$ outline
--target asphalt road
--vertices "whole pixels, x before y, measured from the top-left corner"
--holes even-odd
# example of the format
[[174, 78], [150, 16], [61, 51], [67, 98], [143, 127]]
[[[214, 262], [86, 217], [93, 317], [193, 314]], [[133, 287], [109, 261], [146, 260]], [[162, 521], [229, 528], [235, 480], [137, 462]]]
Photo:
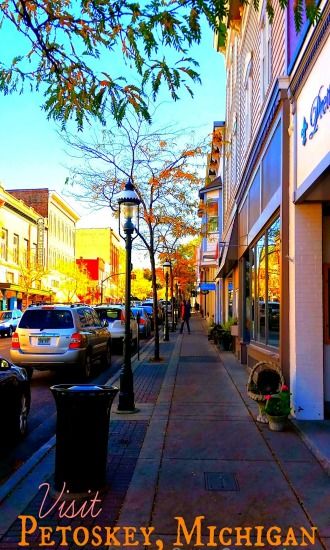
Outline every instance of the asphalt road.
[[[49, 388], [53, 385], [65, 383], [76, 383], [81, 381], [77, 379], [77, 374], [73, 371], [64, 374], [60, 374], [49, 371], [34, 371], [31, 383], [31, 407], [28, 422], [28, 432], [25, 438], [19, 442], [0, 441], [0, 483], [4, 482], [11, 474], [35, 452], [54, 435], [56, 423], [56, 408], [53, 396]], [[112, 357], [112, 366], [105, 370], [101, 370], [101, 365], [95, 363], [94, 375], [90, 381], [96, 384], [103, 384], [119, 370], [122, 364], [123, 356], [114, 351]], [[0, 338], [0, 356], [10, 360], [10, 356], [9, 351], [11, 343], [10, 338]], [[144, 341], [142, 340], [139, 346], [142, 348]]]

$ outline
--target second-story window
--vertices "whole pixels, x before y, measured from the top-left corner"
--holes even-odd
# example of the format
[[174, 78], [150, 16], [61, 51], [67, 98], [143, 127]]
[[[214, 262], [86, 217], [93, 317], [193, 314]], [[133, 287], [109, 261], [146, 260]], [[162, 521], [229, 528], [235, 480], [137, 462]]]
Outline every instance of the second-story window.
[[17, 264], [18, 264], [19, 260], [19, 236], [16, 234], [14, 234], [13, 237], [13, 262]]
[[207, 201], [206, 209], [207, 217], [207, 233], [213, 233], [218, 232], [218, 201], [213, 199], [211, 199]]
[[29, 264], [29, 241], [26, 239], [24, 239], [23, 243], [22, 258], [22, 262], [24, 266], [28, 266]]
[[7, 261], [8, 257], [8, 230], [4, 228], [1, 229], [0, 238], [0, 251], [1, 259]]
[[253, 109], [252, 100], [252, 56], [250, 52], [247, 56], [246, 61], [244, 75], [244, 94], [245, 116], [245, 150], [248, 146], [250, 141], [251, 136], [252, 120], [252, 107]]
[[268, 16], [265, 12], [261, 21], [261, 33], [260, 52], [261, 68], [260, 66], [261, 74], [261, 96], [263, 100], [267, 93], [268, 89], [271, 79], [271, 60], [272, 56], [271, 33], [271, 27]]

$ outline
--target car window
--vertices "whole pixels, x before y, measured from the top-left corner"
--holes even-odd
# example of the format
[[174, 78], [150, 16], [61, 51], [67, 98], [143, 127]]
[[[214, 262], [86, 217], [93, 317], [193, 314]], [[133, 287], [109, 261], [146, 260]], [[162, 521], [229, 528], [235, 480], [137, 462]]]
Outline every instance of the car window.
[[84, 327], [90, 327], [94, 326], [94, 321], [93, 312], [92, 310], [88, 308], [84, 308], [83, 312], [84, 312], [85, 319], [85, 323]]
[[100, 319], [94, 310], [91, 310], [91, 314], [93, 318], [93, 325], [97, 327], [101, 327], [101, 323]]
[[121, 309], [108, 309], [104, 310], [98, 310], [98, 313], [101, 319], [106, 319], [110, 322], [121, 319]]
[[22, 317], [18, 328], [37, 329], [50, 329], [73, 328], [74, 326], [71, 311], [67, 310], [46, 310], [48, 309], [34, 310], [26, 310]]
[[2, 312], [0, 312], [0, 320], [8, 320], [12, 318], [12, 312], [4, 311]]

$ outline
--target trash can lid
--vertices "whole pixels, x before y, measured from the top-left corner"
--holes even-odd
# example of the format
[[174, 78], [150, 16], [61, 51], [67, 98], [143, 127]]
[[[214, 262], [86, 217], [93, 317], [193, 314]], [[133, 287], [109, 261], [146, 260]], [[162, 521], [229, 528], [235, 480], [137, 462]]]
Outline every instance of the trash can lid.
[[70, 391], [102, 391], [105, 389], [101, 387], [96, 385], [90, 385], [84, 384], [86, 385], [77, 385], [71, 386], [67, 388], [66, 389]]

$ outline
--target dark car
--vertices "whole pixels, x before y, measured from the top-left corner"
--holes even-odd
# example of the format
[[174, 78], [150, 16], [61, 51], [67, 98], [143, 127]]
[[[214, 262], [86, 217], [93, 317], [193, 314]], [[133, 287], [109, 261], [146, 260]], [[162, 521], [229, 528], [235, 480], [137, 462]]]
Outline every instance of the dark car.
[[27, 428], [27, 419], [30, 408], [31, 396], [29, 379], [25, 370], [0, 357], [0, 429], [1, 433], [5, 433], [10, 438], [16, 439], [25, 435]]
[[151, 329], [154, 330], [154, 314], [153, 305], [150, 303], [143, 302], [141, 307], [145, 310], [149, 317], [151, 321]]
[[141, 307], [132, 307], [131, 309], [136, 319], [138, 314], [139, 316], [139, 333], [141, 337], [147, 338], [150, 336], [151, 332], [151, 320], [146, 311], [145, 308]]

